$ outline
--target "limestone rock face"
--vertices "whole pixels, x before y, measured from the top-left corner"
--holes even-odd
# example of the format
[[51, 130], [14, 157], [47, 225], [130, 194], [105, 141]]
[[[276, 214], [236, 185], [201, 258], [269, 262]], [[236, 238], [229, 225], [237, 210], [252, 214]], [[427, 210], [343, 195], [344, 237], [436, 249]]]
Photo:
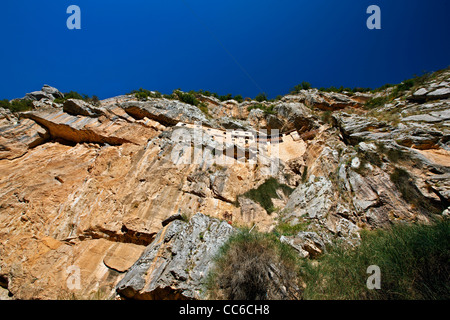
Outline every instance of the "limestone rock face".
[[142, 125], [136, 122], [129, 123], [121, 119], [113, 120], [106, 117], [94, 117], [68, 114], [63, 110], [51, 108], [53, 109], [42, 109], [23, 113], [21, 116], [32, 120], [47, 130], [51, 138], [55, 140], [61, 140], [76, 143], [94, 143], [114, 145], [120, 145], [126, 143], [142, 143], [155, 135], [156, 131]]
[[343, 109], [347, 107], [355, 107], [357, 108], [362, 107], [363, 104], [371, 98], [371, 94], [358, 94], [355, 96], [349, 96], [343, 93], [325, 92], [320, 91], [316, 89], [311, 89], [309, 90], [302, 90], [297, 94], [289, 95], [284, 97], [281, 101], [295, 101], [303, 103], [310, 107], [319, 109], [325, 111], [334, 111]]
[[145, 117], [159, 122], [165, 125], [175, 125], [179, 122], [191, 123], [200, 122], [204, 125], [211, 126], [210, 122], [202, 112], [197, 107], [177, 101], [162, 99], [154, 99], [146, 102], [132, 101], [121, 103], [119, 106], [134, 118], [138, 119], [142, 119]]
[[2, 109], [0, 111], [0, 130], [2, 133], [0, 136], [0, 159], [7, 159], [11, 160], [20, 157], [25, 154], [28, 150], [42, 143], [47, 140], [49, 136], [46, 130], [31, 120], [25, 119], [21, 121], [8, 110]]
[[[197, 107], [174, 100], [154, 98], [139, 102], [133, 95], [124, 95], [103, 100], [96, 104], [70, 99], [63, 104], [56, 103], [55, 99], [64, 97], [56, 88], [45, 86], [38, 92], [28, 94], [26, 99], [33, 99], [34, 110], [14, 113], [0, 108], [0, 299], [40, 299], [110, 297], [145, 299], [200, 299], [204, 297], [202, 285], [213, 262], [212, 257], [237, 226], [246, 226], [260, 232], [272, 232], [278, 223], [287, 223], [301, 231], [294, 234], [278, 234], [281, 240], [291, 245], [304, 257], [317, 258], [336, 239], [353, 246], [360, 244], [360, 229], [385, 228], [398, 221], [407, 223], [428, 222], [436, 215], [447, 215], [450, 204], [450, 162], [449, 101], [447, 91], [450, 75], [447, 69], [385, 104], [370, 110], [363, 109], [364, 103], [373, 97], [386, 97], [392, 90], [371, 94], [340, 94], [307, 90], [272, 101], [220, 101], [213, 97], [199, 96], [207, 104], [208, 116]], [[277, 128], [282, 134], [280, 139], [259, 136], [258, 163], [249, 163], [250, 151], [249, 144], [223, 143], [226, 129], [240, 129], [251, 132]], [[288, 196], [281, 192], [271, 195], [275, 211], [270, 214], [256, 201], [243, 196], [249, 191], [257, 188], [270, 178], [295, 190]], [[192, 137], [197, 120], [205, 126], [199, 141], [180, 142], [175, 138], [180, 131], [185, 138]], [[421, 202], [406, 200], [405, 191], [412, 192]], [[226, 154], [224, 163], [214, 161], [220, 150]], [[422, 208], [420, 203], [426, 203], [435, 209], [432, 214]], [[331, 113], [331, 122], [321, 120], [324, 112]], [[394, 180], [396, 171], [405, 175], [401, 180]], [[264, 107], [250, 109], [258, 103]]]
[[232, 233], [233, 229], [228, 223], [217, 219], [213, 219], [201, 214], [196, 214], [187, 222], [177, 220], [168, 225], [157, 234], [154, 241], [147, 247], [142, 255], [131, 268], [117, 286], [118, 293], [128, 298], [141, 299], [201, 299], [206, 277], [211, 266], [211, 261], [221, 247]]
[[408, 100], [418, 102], [423, 102], [431, 100], [442, 99], [446, 99], [450, 98], [450, 82], [448, 79], [449, 71], [447, 70], [438, 75], [431, 81], [427, 83], [422, 87], [414, 91], [408, 98]]

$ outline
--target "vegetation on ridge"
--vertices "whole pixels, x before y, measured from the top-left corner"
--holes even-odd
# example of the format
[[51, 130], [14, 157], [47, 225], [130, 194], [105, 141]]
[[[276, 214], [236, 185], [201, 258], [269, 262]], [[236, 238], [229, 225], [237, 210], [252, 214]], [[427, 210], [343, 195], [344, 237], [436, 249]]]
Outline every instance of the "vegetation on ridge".
[[8, 109], [12, 112], [19, 112], [31, 110], [33, 109], [33, 104], [31, 100], [26, 99], [14, 100], [10, 101], [6, 99], [2, 100], [0, 100], [0, 108], [3, 108]]
[[[347, 300], [374, 299], [439, 299], [448, 300], [450, 296], [450, 220], [446, 219], [430, 225], [416, 224], [394, 224], [390, 229], [361, 232], [361, 245], [353, 249], [340, 245], [334, 246], [315, 263], [305, 259], [300, 261], [300, 276], [306, 285], [303, 295], [303, 299], [343, 299]], [[372, 265], [377, 265], [381, 272], [381, 289], [369, 290], [366, 285], [368, 277], [367, 268]]]
[[[361, 245], [351, 248], [340, 242], [327, 247], [327, 251], [316, 260], [300, 258], [293, 248], [279, 241], [279, 231], [264, 233], [244, 229], [232, 236], [220, 249], [206, 282], [209, 298], [235, 300], [278, 299], [286, 298], [276, 289], [275, 279], [268, 277], [270, 266], [275, 266], [290, 298], [303, 299], [361, 300], [414, 299], [448, 300], [450, 296], [450, 219], [435, 220], [431, 225], [396, 223], [389, 228], [361, 232]], [[379, 266], [381, 273], [381, 289], [368, 289], [367, 284], [369, 276], [366, 269], [373, 265]]]

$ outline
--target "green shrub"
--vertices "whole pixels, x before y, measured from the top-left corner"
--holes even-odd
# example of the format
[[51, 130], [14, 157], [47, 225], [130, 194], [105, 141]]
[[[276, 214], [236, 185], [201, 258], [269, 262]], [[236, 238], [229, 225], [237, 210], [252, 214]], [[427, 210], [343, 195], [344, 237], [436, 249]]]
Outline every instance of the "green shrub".
[[233, 99], [239, 103], [242, 103], [244, 100], [242, 96], [243, 95], [235, 95]]
[[378, 92], [383, 91], [391, 87], [396, 86], [391, 84], [390, 84], [387, 84], [383, 85], [380, 87], [373, 90], [370, 90], [374, 93]]
[[65, 102], [66, 100], [70, 99], [74, 99], [83, 100], [89, 103], [91, 103], [95, 105], [100, 105], [100, 99], [95, 95], [92, 96], [92, 98], [85, 94], [80, 94], [74, 91], [69, 91], [71, 92], [64, 93], [64, 98], [57, 98], [53, 101], [56, 103], [60, 103], [61, 104]]
[[388, 158], [391, 162], [396, 163], [400, 161], [410, 160], [407, 153], [401, 150], [397, 149], [389, 149], [386, 153], [386, 154]]
[[298, 93], [302, 90], [308, 90], [312, 88], [311, 84], [307, 82], [303, 81], [302, 83], [295, 86], [294, 87], [291, 91], [291, 94], [294, 94]]
[[354, 88], [354, 92], [356, 93], [357, 92], [371, 92], [372, 90], [372, 88], [368, 87], [364, 88]]
[[200, 102], [197, 106], [205, 115], [209, 115], [209, 110], [207, 104], [203, 103], [204, 102]]
[[10, 104], [9, 100], [5, 99], [4, 100], [0, 100], [0, 107], [3, 108], [8, 109], [10, 108]]
[[231, 236], [227, 242], [223, 245], [214, 261], [214, 265], [207, 279], [206, 285], [210, 298], [230, 300], [250, 300], [293, 299], [299, 294], [297, 286], [297, 277], [298, 271], [296, 254], [290, 246], [280, 242], [274, 234], [267, 234], [255, 232], [251, 233], [247, 230], [243, 230]]
[[258, 109], [263, 110], [265, 115], [272, 114], [276, 114], [276, 112], [272, 109], [274, 109], [274, 105], [269, 105], [267, 108], [265, 105], [261, 104], [257, 104], [247, 107], [247, 109], [249, 112], [254, 109]]
[[[346, 299], [350, 300], [363, 299], [439, 299], [448, 300], [450, 296], [450, 227], [448, 219], [429, 225], [417, 225], [395, 224], [390, 229], [366, 232], [362, 233], [361, 245], [353, 249], [340, 245], [335, 245], [319, 258], [317, 265], [313, 265], [308, 259], [301, 262], [300, 275], [306, 284], [303, 299]], [[369, 290], [365, 284], [369, 276], [366, 272], [369, 265], [376, 265], [380, 267], [381, 275], [381, 289]]]
[[27, 99], [17, 100], [10, 101], [6, 99], [2, 100], [0, 100], [0, 107], [7, 109], [8, 109], [12, 112], [19, 112], [28, 111], [33, 109], [33, 105], [32, 101]]
[[141, 88], [138, 90], [134, 90], [128, 94], [134, 94], [137, 99], [140, 100], [146, 100], [149, 98], [162, 98], [162, 94], [160, 92], [156, 91], [152, 92], [152, 91], [145, 89]]
[[84, 100], [84, 97], [86, 97], [86, 95], [82, 95], [74, 91], [71, 91], [67, 93], [64, 93], [64, 100], [71, 99], [75, 99]]
[[294, 236], [300, 232], [301, 231], [306, 231], [310, 223], [310, 221], [303, 221], [297, 224], [293, 225], [289, 224], [291, 223], [280, 221], [276, 226], [272, 232], [278, 237], [282, 235], [287, 236]]
[[388, 103], [389, 103], [390, 99], [389, 97], [376, 97], [378, 98], [373, 98], [366, 102], [364, 106], [366, 110], [367, 109], [374, 109], [383, 106]]
[[200, 102], [195, 96], [194, 94], [190, 93], [186, 93], [176, 90], [175, 92], [174, 90], [174, 95], [176, 95], [181, 102], [182, 102], [196, 106], [198, 106]]
[[274, 204], [273, 206], [272, 198], [278, 198], [277, 190], [281, 190], [284, 194], [284, 195], [289, 196], [294, 190], [288, 186], [284, 184], [280, 184], [276, 179], [272, 177], [267, 180], [256, 189], [252, 189], [243, 194], [243, 196], [252, 200], [260, 204], [269, 214], [275, 211]]
[[321, 116], [321, 120], [326, 123], [331, 124], [332, 122], [332, 112], [330, 111], [325, 111], [323, 112], [322, 112]]
[[267, 95], [265, 93], [261, 93], [257, 95], [254, 100], [258, 101], [259, 102], [267, 101]]
[[233, 99], [232, 94], [228, 94], [226, 95], [222, 95], [218, 97], [219, 100], [223, 102], [223, 101], [227, 101]]

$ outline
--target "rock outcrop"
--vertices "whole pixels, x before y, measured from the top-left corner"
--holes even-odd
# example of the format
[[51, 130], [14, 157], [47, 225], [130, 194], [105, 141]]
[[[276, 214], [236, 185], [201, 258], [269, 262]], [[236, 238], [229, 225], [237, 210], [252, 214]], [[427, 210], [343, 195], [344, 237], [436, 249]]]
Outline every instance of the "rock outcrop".
[[177, 220], [165, 227], [156, 235], [155, 239], [146, 249], [142, 255], [131, 268], [117, 286], [118, 293], [128, 298], [139, 299], [199, 299], [204, 295], [205, 283], [212, 261], [220, 248], [227, 240], [234, 230], [227, 222], [210, 218], [202, 214], [196, 214], [187, 222]]
[[[359, 245], [361, 229], [385, 228], [398, 221], [408, 223], [427, 222], [448, 212], [450, 205], [450, 166], [449, 97], [447, 93], [450, 72], [445, 70], [397, 96], [392, 96], [393, 88], [377, 93], [354, 94], [322, 92], [316, 89], [303, 90], [274, 101], [224, 101], [199, 95], [198, 99], [206, 104], [208, 111], [176, 100], [155, 97], [139, 102], [132, 94], [115, 97], [95, 103], [72, 99], [59, 103], [64, 96], [55, 88], [47, 86], [25, 97], [33, 100], [34, 110], [25, 112], [12, 112], [0, 108], [0, 299], [49, 299], [98, 296], [143, 299], [201, 299], [206, 297], [203, 285], [216, 253], [238, 226], [246, 226], [258, 232], [270, 232], [283, 222], [298, 231], [288, 234], [277, 234], [280, 240], [289, 244], [303, 257], [314, 259], [325, 252], [327, 246], [338, 240], [352, 246]], [[257, 137], [261, 148], [255, 151], [248, 143], [224, 142], [225, 129], [240, 129], [252, 133], [265, 129], [280, 129], [281, 137]], [[248, 196], [270, 178], [294, 190], [289, 196], [278, 189], [270, 196], [274, 211], [268, 214], [262, 203], [266, 200]], [[373, 97], [383, 98], [386, 102], [370, 109], [363, 105]], [[201, 138], [194, 142], [195, 121], [203, 124]], [[258, 161], [250, 163], [252, 152], [257, 155]], [[215, 161], [222, 155], [225, 162]]]

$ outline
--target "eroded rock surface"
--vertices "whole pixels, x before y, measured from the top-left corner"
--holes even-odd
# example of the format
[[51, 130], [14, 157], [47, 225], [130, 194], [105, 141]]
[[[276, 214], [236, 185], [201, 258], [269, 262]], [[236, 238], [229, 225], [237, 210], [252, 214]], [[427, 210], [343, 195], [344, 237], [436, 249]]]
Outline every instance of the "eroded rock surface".
[[211, 267], [211, 262], [220, 248], [227, 240], [234, 230], [227, 222], [211, 218], [201, 214], [196, 214], [187, 222], [177, 220], [168, 225], [157, 234], [154, 241], [148, 246], [142, 255], [131, 268], [117, 286], [118, 293], [128, 298], [141, 299], [200, 299], [204, 293], [206, 278]]
[[[13, 113], [0, 108], [0, 299], [41, 299], [107, 297], [146, 299], [200, 299], [204, 297], [203, 284], [216, 252], [237, 226], [246, 226], [260, 232], [271, 232], [280, 222], [302, 227], [301, 231], [291, 235], [279, 234], [279, 238], [296, 249], [300, 256], [314, 258], [324, 253], [327, 245], [338, 239], [352, 246], [359, 245], [361, 229], [386, 228], [394, 222], [426, 223], [436, 216], [447, 214], [450, 203], [450, 164], [449, 99], [447, 92], [450, 75], [447, 69], [427, 81], [373, 109], [365, 110], [364, 103], [375, 97], [388, 97], [394, 90], [366, 94], [328, 93], [313, 89], [286, 96], [276, 101], [220, 101], [214, 97], [198, 96], [208, 108], [207, 114], [196, 107], [174, 100], [154, 97], [140, 102], [131, 95], [114, 97], [95, 103], [70, 99], [58, 104], [64, 97], [56, 88], [47, 86], [25, 97], [33, 100], [33, 111]], [[239, 129], [254, 133], [261, 130], [280, 129], [281, 139], [275, 142], [262, 138], [257, 162], [249, 164], [250, 146], [221, 141], [216, 137], [226, 135], [225, 129]], [[279, 190], [270, 196], [275, 211], [269, 215], [258, 199], [243, 195], [261, 185], [270, 178], [295, 190], [288, 196]], [[196, 129], [189, 125], [199, 121], [205, 126], [199, 142], [191, 138], [180, 144], [174, 137], [177, 132], [190, 137]], [[215, 163], [216, 151], [226, 156], [227, 162]], [[76, 271], [80, 276], [79, 287], [72, 287]], [[421, 201], [412, 201], [408, 192]]]

